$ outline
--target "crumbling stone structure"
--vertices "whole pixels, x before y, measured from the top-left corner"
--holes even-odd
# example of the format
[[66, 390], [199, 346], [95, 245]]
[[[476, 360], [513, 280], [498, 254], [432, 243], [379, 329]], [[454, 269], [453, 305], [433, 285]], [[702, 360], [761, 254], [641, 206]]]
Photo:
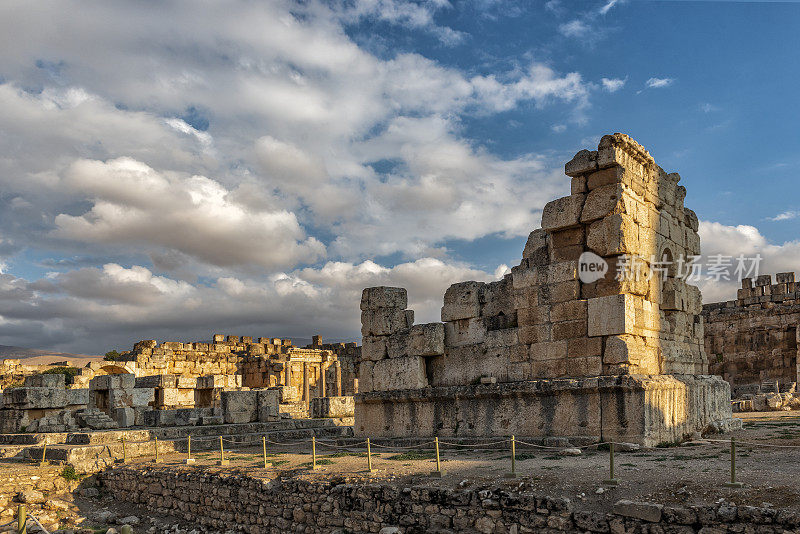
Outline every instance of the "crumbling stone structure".
[[0, 395], [0, 433], [16, 432], [62, 432], [78, 426], [76, 420], [87, 407], [88, 397], [87, 389], [67, 389], [64, 374], [44, 374], [25, 377], [24, 386], [7, 390]]
[[744, 278], [736, 300], [705, 305], [702, 310], [706, 325], [705, 334], [705, 350], [711, 360], [710, 371], [721, 376], [737, 390], [757, 393], [763, 383], [777, 384], [781, 391], [792, 390], [798, 381], [798, 348], [800, 337], [800, 284], [795, 283], [795, 273], [777, 273], [775, 281], [770, 274], [760, 276], [755, 280]]
[[[678, 276], [673, 259], [699, 254], [698, 217], [683, 205], [686, 192], [678, 183], [680, 176], [664, 172], [645, 149], [626, 135], [616, 134], [603, 137], [596, 151], [582, 150], [564, 168], [571, 181], [571, 195], [551, 202], [543, 209], [542, 228], [531, 232], [520, 263], [498, 283], [466, 282], [452, 285], [445, 294], [440, 323], [414, 325], [404, 288], [365, 288], [361, 300], [363, 338], [355, 432], [362, 436], [432, 436], [483, 437], [516, 435], [530, 437], [560, 436], [578, 440], [624, 440], [650, 445], [673, 441], [710, 428], [725, 428], [731, 421], [729, 384], [709, 375], [704, 349], [700, 291]], [[580, 269], [592, 270], [582, 254], [591, 251], [595, 263], [608, 265], [603, 277], [588, 279]], [[638, 258], [636, 272], [629, 272], [630, 257]]]

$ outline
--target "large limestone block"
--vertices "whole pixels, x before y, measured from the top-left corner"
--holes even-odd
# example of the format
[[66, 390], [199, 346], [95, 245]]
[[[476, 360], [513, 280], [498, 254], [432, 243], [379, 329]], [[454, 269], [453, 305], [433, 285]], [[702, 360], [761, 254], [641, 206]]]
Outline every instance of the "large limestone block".
[[627, 294], [621, 294], [588, 299], [588, 333], [589, 337], [634, 333], [637, 301], [637, 297]]
[[370, 361], [360, 361], [358, 368], [358, 386], [359, 392], [364, 393], [370, 392], [374, 390], [373, 381], [373, 369], [376, 362]]
[[577, 194], [557, 199], [550, 202], [544, 207], [542, 215], [542, 229], [549, 231], [559, 230], [577, 226], [580, 224], [580, 219], [586, 196], [583, 194]]
[[15, 388], [4, 394], [4, 401], [8, 407], [9, 403], [18, 409], [32, 409], [61, 408], [67, 405], [67, 390], [63, 389], [52, 389], [44, 387], [23, 387], [19, 388]]
[[483, 343], [486, 335], [486, 328], [483, 319], [477, 318], [463, 319], [444, 323], [444, 343], [446, 347], [458, 347]]
[[414, 356], [410, 357], [388, 359], [375, 362], [372, 372], [373, 386], [373, 391], [386, 391], [406, 389], [420, 389], [428, 386], [425, 370], [424, 358]]
[[581, 214], [581, 222], [586, 223], [619, 213], [624, 213], [636, 218], [641, 203], [635, 199], [631, 190], [622, 184], [610, 184], [592, 190], [588, 195]]
[[38, 387], [56, 389], [65, 389], [66, 385], [66, 376], [63, 374], [40, 374], [29, 376], [24, 378], [24, 387]]
[[549, 235], [541, 228], [530, 233], [523, 252], [523, 259], [529, 260], [535, 265], [542, 265], [547, 263], [548, 259], [548, 245]]
[[366, 288], [362, 291], [361, 310], [372, 310], [380, 308], [395, 308], [406, 309], [408, 305], [407, 300], [407, 292], [404, 288], [380, 286], [376, 287]]
[[618, 165], [633, 171], [640, 176], [645, 176], [647, 169], [656, 167], [654, 160], [646, 150], [634, 140], [625, 134], [615, 133], [616, 134], [603, 136], [598, 146], [597, 157], [597, 166], [601, 169]]
[[257, 390], [258, 421], [263, 422], [268, 422], [280, 420], [279, 408], [280, 398], [280, 391], [273, 389], [264, 389], [262, 390]]
[[224, 419], [226, 423], [243, 423], [254, 422], [258, 420], [258, 399], [259, 391], [255, 390], [249, 391], [222, 391], [220, 395], [223, 414]]
[[441, 318], [443, 322], [452, 321], [477, 317], [481, 316], [481, 301], [483, 290], [485, 285], [483, 282], [468, 281], [451, 285], [444, 294], [444, 304], [441, 311]]
[[377, 361], [387, 357], [387, 340], [386, 336], [370, 336], [362, 338], [362, 344], [361, 359], [367, 361]]
[[626, 214], [618, 213], [593, 222], [589, 226], [587, 237], [587, 247], [602, 257], [625, 254], [632, 255], [639, 255], [647, 258], [656, 251], [645, 251], [641, 249], [639, 239], [639, 229], [632, 217]]
[[410, 331], [409, 350], [409, 356], [432, 356], [444, 354], [445, 342], [445, 325], [442, 323], [428, 323], [413, 326]]
[[410, 330], [402, 330], [404, 331], [397, 332], [387, 337], [387, 356], [390, 358], [396, 358], [408, 356], [409, 352]]
[[153, 406], [155, 402], [155, 389], [151, 388], [134, 388], [132, 391], [132, 406], [136, 407]]
[[79, 389], [70, 389], [66, 390], [66, 406], [76, 406], [87, 405], [89, 402], [89, 390], [85, 388]]
[[659, 348], [646, 342], [644, 337], [625, 334], [606, 337], [603, 362], [606, 366], [606, 374], [660, 374], [661, 370], [659, 364]]
[[390, 308], [384, 307], [362, 311], [361, 317], [362, 325], [362, 336], [386, 336], [407, 328], [407, 316], [404, 309], [400, 308]]
[[593, 172], [598, 169], [597, 162], [598, 151], [580, 150], [570, 161], [565, 164], [565, 174], [571, 177], [575, 177]]

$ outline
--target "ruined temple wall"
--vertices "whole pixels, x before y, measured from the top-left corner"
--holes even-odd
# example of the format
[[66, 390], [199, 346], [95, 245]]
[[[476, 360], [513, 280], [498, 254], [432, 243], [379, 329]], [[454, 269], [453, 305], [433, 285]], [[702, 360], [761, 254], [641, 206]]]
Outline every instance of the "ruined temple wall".
[[[703, 345], [700, 290], [676, 276], [674, 265], [653, 263], [699, 254], [698, 219], [683, 203], [686, 191], [678, 183], [680, 176], [664, 172], [643, 147], [625, 135], [604, 136], [597, 151], [580, 151], [564, 170], [571, 180], [571, 195], [549, 202], [543, 211], [542, 228], [531, 233], [520, 264], [500, 281], [488, 283], [470, 281], [452, 285], [445, 294], [440, 323], [414, 325], [404, 291], [391, 288], [370, 288], [362, 296], [362, 362], [359, 375], [361, 392], [474, 384], [483, 379], [506, 382], [553, 378], [629, 374], [700, 374], [708, 371]], [[578, 257], [591, 251], [609, 265], [605, 276], [593, 282], [581, 282]], [[617, 280], [618, 268], [626, 258], [636, 257], [636, 269], [628, 268], [626, 280]]]
[[735, 300], [705, 305], [703, 311], [706, 325], [705, 334], [705, 349], [711, 362], [709, 371], [721, 376], [734, 387], [759, 384], [768, 380], [776, 380], [784, 387], [798, 381], [798, 337], [800, 330], [800, 285], [795, 283], [795, 273], [778, 273], [774, 282], [771, 275], [763, 275], [754, 280], [745, 278]]

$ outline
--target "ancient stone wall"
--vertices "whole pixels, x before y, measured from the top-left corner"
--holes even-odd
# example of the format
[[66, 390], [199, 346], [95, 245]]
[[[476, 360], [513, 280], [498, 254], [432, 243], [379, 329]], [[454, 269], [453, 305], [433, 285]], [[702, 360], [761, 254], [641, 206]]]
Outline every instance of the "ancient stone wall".
[[736, 300], [705, 305], [703, 311], [705, 322], [705, 350], [711, 362], [710, 371], [721, 376], [735, 387], [761, 384], [766, 381], [778, 381], [785, 390], [798, 381], [798, 340], [800, 321], [800, 284], [796, 284], [794, 272], [777, 274], [774, 282], [771, 275], [762, 275], [755, 280], [744, 278]]
[[568, 499], [492, 488], [454, 490], [425, 487], [400, 487], [375, 483], [345, 483], [342, 479], [317, 483], [291, 479], [260, 480], [243, 475], [217, 474], [192, 470], [179, 474], [167, 467], [148, 468], [118, 467], [99, 474], [102, 485], [116, 501], [140, 504], [157, 513], [173, 515], [192, 523], [219, 531], [231, 529], [256, 534], [295, 532], [320, 533], [345, 532], [389, 532], [406, 534], [432, 532], [506, 533], [563, 532], [574, 533], [597, 532], [659, 532], [682, 533], [750, 532], [769, 533], [800, 532], [800, 514], [795, 510], [733, 505], [725, 502], [704, 506], [665, 506], [658, 503], [619, 501], [605, 510], [582, 509]]
[[[656, 381], [619, 381], [602, 395], [600, 386], [578, 398], [586, 415], [573, 422], [570, 435], [615, 435], [636, 426], [650, 429], [636, 441], [665, 437], [663, 429], [673, 426], [676, 440], [685, 429], [701, 430], [709, 419], [730, 418], [729, 407], [716, 412], [730, 392], [726, 384], [712, 378], [707, 414], [685, 410], [708, 384], [691, 378], [709, 372], [704, 349], [700, 291], [687, 283], [679, 271], [680, 260], [699, 254], [698, 218], [684, 204], [686, 190], [678, 185], [679, 175], [665, 173], [642, 146], [624, 134], [604, 135], [596, 151], [582, 150], [564, 166], [571, 181], [571, 195], [549, 202], [543, 210], [542, 227], [530, 233], [521, 263], [500, 281], [489, 283], [470, 281], [452, 285], [445, 293], [440, 322], [415, 326], [404, 288], [366, 288], [362, 295], [362, 361], [359, 367], [359, 395], [356, 400], [356, 432], [385, 434], [399, 431], [382, 423], [388, 419], [427, 434], [438, 433], [450, 423], [456, 435], [471, 434], [478, 428], [511, 434], [515, 423], [509, 411], [518, 400], [502, 384], [530, 381], [654, 375], [671, 377]], [[576, 387], [561, 381], [562, 389], [534, 386], [527, 390], [549, 393], [535, 403], [544, 404], [542, 419], [528, 425], [549, 433], [555, 407], [572, 401]], [[440, 389], [482, 385], [494, 387], [489, 412], [503, 415], [493, 425], [476, 414], [487, 412], [458, 403], [465, 402], [464, 391]], [[417, 401], [402, 418], [396, 394], [382, 398], [381, 392], [398, 392]], [[589, 431], [590, 420], [600, 422], [599, 434]], [[592, 265], [601, 268], [592, 280], [587, 276]], [[441, 403], [450, 396], [460, 402]], [[594, 417], [603, 411], [605, 420]]]

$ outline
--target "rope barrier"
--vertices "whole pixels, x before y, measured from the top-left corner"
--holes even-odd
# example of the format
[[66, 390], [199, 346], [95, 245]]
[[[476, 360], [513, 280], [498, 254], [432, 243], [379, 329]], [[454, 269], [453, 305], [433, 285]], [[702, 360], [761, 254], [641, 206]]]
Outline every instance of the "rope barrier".
[[34, 521], [42, 531], [46, 534], [50, 534], [51, 533], [42, 526], [42, 525], [34, 515], [29, 512], [28, 513], [28, 517]]

